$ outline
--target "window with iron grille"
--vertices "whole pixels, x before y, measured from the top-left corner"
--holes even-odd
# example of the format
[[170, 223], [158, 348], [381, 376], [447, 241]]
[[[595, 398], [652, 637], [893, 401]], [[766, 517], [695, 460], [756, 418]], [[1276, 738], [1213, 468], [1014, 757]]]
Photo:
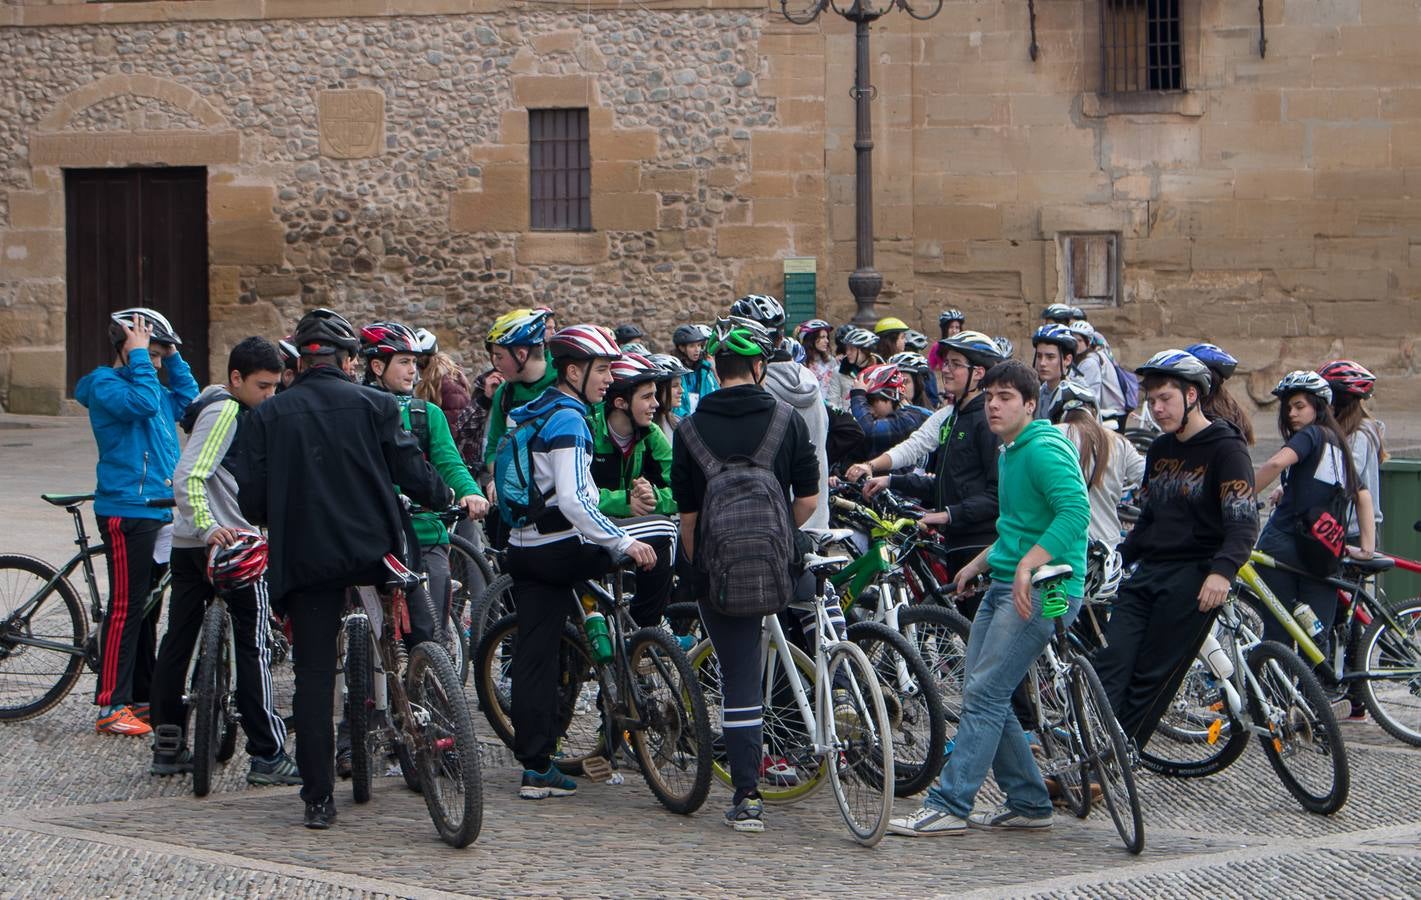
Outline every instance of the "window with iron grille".
[[1151, 91], [1181, 91], [1185, 88], [1180, 7], [1183, 0], [1099, 0], [1101, 40], [1101, 93], [1121, 93]]
[[587, 108], [529, 110], [531, 227], [535, 230], [570, 231], [591, 231], [589, 118]]
[[1082, 306], [1118, 306], [1119, 237], [1116, 232], [1066, 234], [1060, 237], [1066, 302]]

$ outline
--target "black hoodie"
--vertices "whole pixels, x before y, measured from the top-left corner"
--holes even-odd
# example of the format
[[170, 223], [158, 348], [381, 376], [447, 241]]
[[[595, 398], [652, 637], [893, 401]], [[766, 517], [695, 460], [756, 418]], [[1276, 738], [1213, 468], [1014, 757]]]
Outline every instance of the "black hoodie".
[[1125, 561], [1196, 561], [1209, 566], [1209, 571], [1232, 581], [1239, 567], [1247, 561], [1258, 534], [1258, 522], [1254, 491], [1254, 473], [1246, 442], [1238, 428], [1226, 420], [1216, 420], [1186, 442], [1169, 433], [1158, 437], [1148, 450], [1141, 492], [1141, 518], [1119, 548]]
[[998, 460], [1001, 441], [989, 428], [985, 412], [985, 394], [979, 392], [944, 423], [937, 456], [935, 475], [893, 475], [889, 487], [932, 501], [933, 509], [949, 511], [951, 519], [945, 530], [950, 544], [956, 547], [986, 546], [995, 541], [998, 510]]

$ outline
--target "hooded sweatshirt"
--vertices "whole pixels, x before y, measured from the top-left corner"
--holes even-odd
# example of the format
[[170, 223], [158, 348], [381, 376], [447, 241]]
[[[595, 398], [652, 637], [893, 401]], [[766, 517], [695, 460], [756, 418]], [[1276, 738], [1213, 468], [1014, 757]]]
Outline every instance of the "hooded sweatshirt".
[[632, 515], [630, 503], [631, 484], [637, 477], [644, 477], [652, 486], [656, 499], [655, 514], [674, 515], [676, 510], [670, 487], [671, 444], [660, 427], [653, 425], [647, 428], [635, 426], [630, 447], [624, 452], [612, 434], [606, 418], [606, 403], [595, 406], [588, 422], [593, 442], [591, 473], [600, 493], [599, 507], [604, 514], [614, 517], [628, 517]]
[[541, 546], [574, 537], [600, 545], [615, 553], [623, 553], [635, 540], [599, 510], [599, 491], [591, 476], [593, 441], [587, 422], [589, 411], [583, 403], [551, 386], [534, 401], [511, 410], [509, 417], [515, 428], [535, 418], [546, 417], [529, 447], [533, 464], [535, 489], [549, 494], [546, 501], [547, 510], [537, 524], [515, 529], [510, 533], [509, 544], [519, 547]]
[[179, 458], [179, 443], [175, 424], [200, 391], [187, 363], [176, 353], [163, 360], [171, 386], [161, 385], [147, 349], [130, 350], [127, 365], [119, 367], [101, 366], [79, 380], [74, 398], [87, 409], [98, 449], [94, 510], [96, 515], [170, 521], [170, 509], [147, 507], [148, 500], [173, 498], [172, 477]]
[[1205, 429], [1184, 442], [1171, 432], [1155, 439], [1146, 456], [1144, 480], [1140, 491], [1141, 517], [1120, 547], [1124, 561], [1198, 561], [1208, 564], [1210, 572], [1232, 581], [1241, 565], [1248, 560], [1258, 534], [1258, 522], [1254, 494], [1254, 474], [1246, 442], [1237, 427], [1225, 420], [1214, 420]]
[[789, 361], [775, 361], [768, 365], [763, 387], [772, 396], [792, 406], [805, 424], [810, 440], [813, 444], [819, 472], [819, 491], [815, 512], [805, 523], [806, 528], [829, 529], [828, 494], [828, 463], [826, 453], [829, 418], [824, 398], [818, 382], [810, 371], [800, 364]]
[[220, 528], [254, 529], [241, 513], [236, 482], [234, 445], [241, 421], [248, 409], [233, 397], [225, 385], [213, 385], [206, 388], [185, 414], [182, 424], [190, 435], [178, 462], [174, 476], [174, 493], [176, 501], [172, 546], [180, 548], [200, 548], [205, 546], [209, 537]]
[[1067, 594], [1074, 597], [1083, 596], [1090, 505], [1075, 446], [1048, 422], [1033, 419], [1013, 441], [1003, 447], [999, 458], [997, 539], [992, 546], [988, 559], [993, 580], [1012, 582], [1017, 566], [1035, 544], [1051, 554], [1050, 564], [1070, 564], [1075, 572], [1066, 583]]
[[[1144, 460], [1132, 444], [1117, 432], [1105, 430], [1106, 439], [1109, 443], [1109, 461], [1102, 472], [1099, 483], [1089, 488], [1092, 515], [1089, 532], [1090, 539], [1101, 542], [1113, 549], [1121, 542], [1121, 527], [1118, 506], [1125, 491], [1139, 486], [1144, 472]], [[1079, 449], [1084, 439], [1076, 426], [1064, 422], [1054, 426]]]

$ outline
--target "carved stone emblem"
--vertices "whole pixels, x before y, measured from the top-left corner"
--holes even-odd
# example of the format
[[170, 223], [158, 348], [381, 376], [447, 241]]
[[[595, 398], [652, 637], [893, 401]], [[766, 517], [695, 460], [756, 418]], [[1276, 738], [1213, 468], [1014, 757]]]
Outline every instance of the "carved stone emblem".
[[320, 148], [322, 155], [334, 158], [360, 158], [380, 155], [383, 150], [385, 131], [385, 95], [381, 90], [329, 90], [318, 93]]

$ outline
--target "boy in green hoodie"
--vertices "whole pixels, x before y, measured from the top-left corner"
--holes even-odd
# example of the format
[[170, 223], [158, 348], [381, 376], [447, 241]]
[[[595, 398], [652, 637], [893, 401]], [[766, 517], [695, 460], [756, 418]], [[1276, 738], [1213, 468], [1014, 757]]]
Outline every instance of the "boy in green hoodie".
[[[1053, 822], [1049, 794], [1023, 731], [1011, 707], [1011, 695], [1050, 639], [1055, 624], [1042, 616], [1040, 595], [1031, 589], [1031, 573], [1047, 564], [1070, 564], [1076, 573], [1065, 583], [1069, 598], [1068, 624], [1081, 607], [1090, 511], [1088, 495], [1074, 446], [1045, 420], [1033, 420], [1040, 387], [1039, 378], [1020, 361], [1009, 360], [992, 367], [983, 380], [988, 426], [1004, 443], [999, 462], [997, 540], [958, 572], [957, 590], [962, 593], [979, 574], [990, 573], [991, 584], [975, 616], [967, 651], [963, 709], [953, 751], [922, 807], [907, 817], [890, 820], [889, 831], [906, 836], [961, 834], [971, 827], [994, 829], [1048, 828]], [[973, 802], [990, 768], [1006, 795], [1006, 803], [993, 811], [973, 812]]]

